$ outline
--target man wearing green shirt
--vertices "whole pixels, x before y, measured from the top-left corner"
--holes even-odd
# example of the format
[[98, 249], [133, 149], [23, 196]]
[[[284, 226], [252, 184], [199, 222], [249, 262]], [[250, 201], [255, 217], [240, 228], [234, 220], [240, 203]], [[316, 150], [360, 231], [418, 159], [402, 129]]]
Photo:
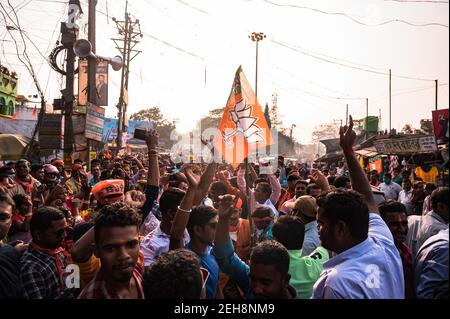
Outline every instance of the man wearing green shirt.
[[302, 257], [302, 247], [304, 239], [305, 226], [299, 218], [295, 216], [281, 216], [273, 226], [272, 230], [274, 239], [287, 248], [290, 258], [289, 268], [290, 280], [290, 285], [296, 289], [298, 299], [310, 299], [312, 295], [314, 285], [323, 270], [323, 263], [329, 260], [329, 253], [325, 248], [321, 247], [316, 248], [309, 256]]

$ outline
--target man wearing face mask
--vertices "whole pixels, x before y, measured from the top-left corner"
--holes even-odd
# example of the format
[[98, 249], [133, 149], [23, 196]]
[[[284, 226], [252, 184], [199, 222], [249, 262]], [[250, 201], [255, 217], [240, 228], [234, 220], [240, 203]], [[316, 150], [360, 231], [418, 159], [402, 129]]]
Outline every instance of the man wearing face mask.
[[392, 183], [392, 176], [389, 172], [384, 175], [384, 182], [379, 185], [380, 191], [384, 192], [386, 200], [390, 199], [395, 200], [397, 200], [400, 192], [402, 191], [402, 187], [396, 183]]
[[414, 206], [412, 201], [413, 197], [413, 191], [411, 183], [412, 182], [408, 179], [403, 181], [403, 190], [399, 192], [398, 201], [401, 203], [406, 207], [408, 217], [409, 216], [413, 214], [413, 212]]

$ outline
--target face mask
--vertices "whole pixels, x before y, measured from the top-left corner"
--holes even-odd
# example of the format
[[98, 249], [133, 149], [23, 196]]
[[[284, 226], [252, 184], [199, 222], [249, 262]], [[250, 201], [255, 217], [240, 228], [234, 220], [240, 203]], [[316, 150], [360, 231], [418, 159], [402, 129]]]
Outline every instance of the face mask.
[[390, 184], [391, 183], [391, 179], [385, 178], [384, 181], [386, 184]]

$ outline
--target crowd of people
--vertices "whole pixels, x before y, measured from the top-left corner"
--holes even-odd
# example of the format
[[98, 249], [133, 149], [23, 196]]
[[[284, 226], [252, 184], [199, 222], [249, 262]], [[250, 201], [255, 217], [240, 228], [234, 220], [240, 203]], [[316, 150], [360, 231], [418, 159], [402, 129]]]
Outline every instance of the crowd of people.
[[[85, 163], [77, 160], [69, 166], [57, 159], [45, 164], [30, 164], [26, 159], [5, 163], [0, 170], [0, 298], [55, 299], [246, 299], [261, 298], [284, 299], [341, 299], [380, 298], [385, 299], [448, 298], [448, 221], [449, 215], [448, 188], [421, 181], [413, 176], [385, 173], [381, 184], [375, 173], [363, 171], [353, 149], [356, 135], [351, 125], [340, 129], [340, 142], [345, 160], [329, 167], [309, 166], [303, 164], [285, 165], [283, 158], [279, 158], [278, 171], [266, 175], [257, 163], [236, 167], [220, 163], [176, 164], [167, 156], [157, 153], [159, 135], [154, 129], [147, 132], [147, 154], [115, 155], [103, 150], [90, 164], [90, 170], [86, 172]], [[374, 186], [384, 193], [385, 200], [377, 204], [373, 195]]]

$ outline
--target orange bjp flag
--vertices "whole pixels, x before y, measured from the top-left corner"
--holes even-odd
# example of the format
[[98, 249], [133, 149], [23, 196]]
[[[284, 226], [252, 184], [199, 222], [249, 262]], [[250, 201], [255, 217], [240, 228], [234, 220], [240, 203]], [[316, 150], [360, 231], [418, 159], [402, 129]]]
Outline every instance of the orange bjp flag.
[[241, 163], [258, 148], [264, 148], [272, 143], [271, 133], [263, 112], [255, 94], [246, 78], [241, 66], [237, 69], [229, 97], [217, 132], [214, 139], [214, 146], [216, 150], [226, 162], [231, 164], [235, 169]]

